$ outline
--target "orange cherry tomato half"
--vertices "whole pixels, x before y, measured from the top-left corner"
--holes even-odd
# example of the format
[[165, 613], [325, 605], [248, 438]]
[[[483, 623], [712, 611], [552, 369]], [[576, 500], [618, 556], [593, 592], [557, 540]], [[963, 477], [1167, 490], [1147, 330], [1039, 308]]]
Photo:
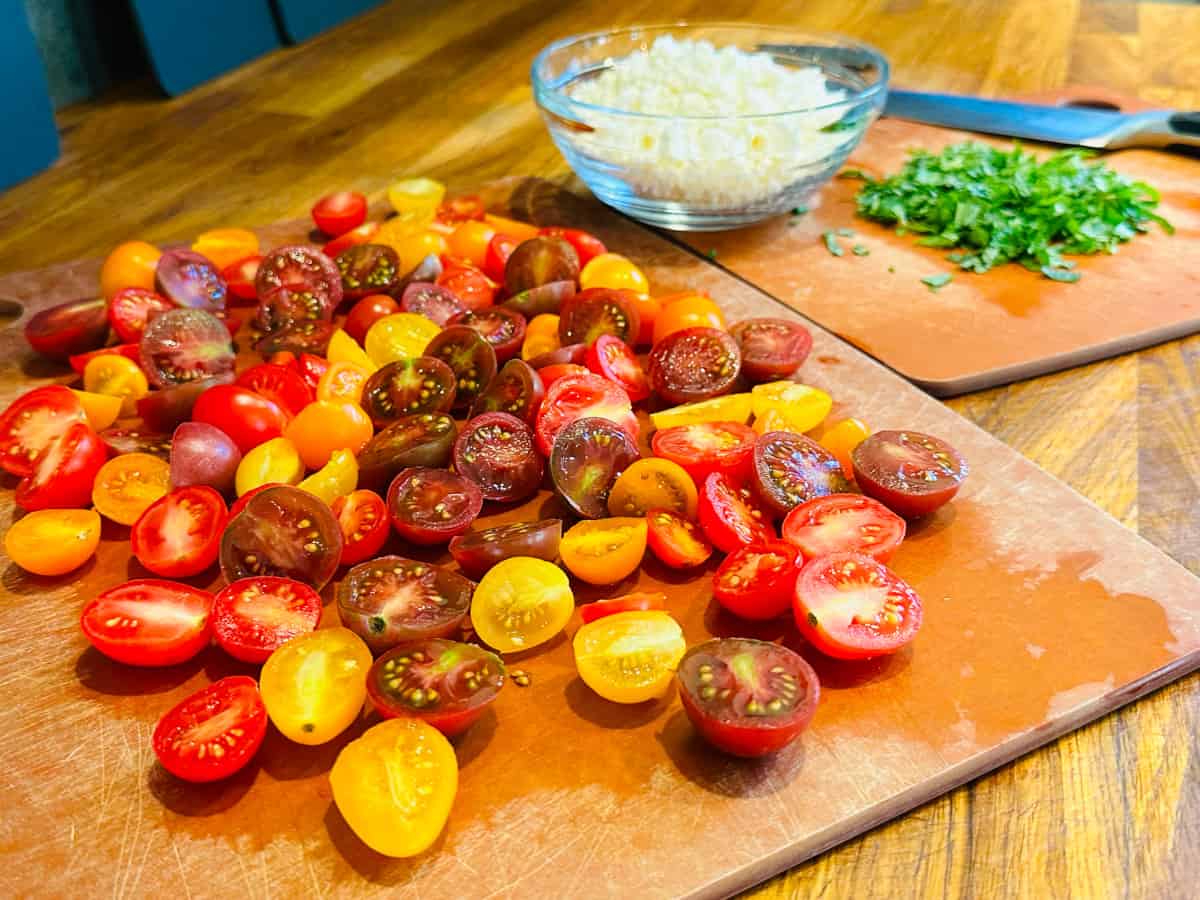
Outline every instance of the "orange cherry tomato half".
[[869, 426], [858, 418], [846, 418], [829, 427], [821, 437], [818, 442], [837, 459], [845, 476], [851, 480], [855, 479], [851, 457], [854, 449], [866, 439], [871, 433]]
[[726, 330], [726, 325], [724, 317], [718, 305], [705, 295], [692, 292], [686, 292], [658, 298], [662, 307], [656, 318], [653, 333], [653, 343], [657, 344], [669, 335], [677, 331], [695, 327], [705, 327]]
[[591, 288], [625, 289], [638, 293], [649, 293], [649, 281], [638, 266], [626, 257], [619, 254], [609, 252], [594, 256], [582, 269], [579, 276], [580, 287], [585, 290]]
[[4, 547], [12, 562], [26, 571], [43, 576], [56, 576], [66, 574], [82, 565], [93, 556], [99, 543], [101, 531], [101, 519], [94, 510], [44, 509], [27, 514], [12, 525], [4, 536]]
[[311, 470], [322, 468], [335, 450], [347, 449], [356, 456], [373, 436], [373, 428], [370, 419], [358, 404], [325, 400], [317, 400], [303, 409], [286, 428], [285, 435], [295, 446], [305, 466]]
[[487, 222], [468, 220], [459, 224], [447, 239], [448, 251], [451, 255], [465, 260], [482, 269], [486, 261], [489, 244], [497, 232]]
[[330, 401], [359, 404], [363, 386], [371, 373], [359, 366], [348, 362], [340, 361], [332, 364], [320, 378], [316, 393], [317, 401]]
[[511, 237], [520, 243], [538, 236], [541, 231], [535, 226], [508, 218], [488, 213], [484, 215], [483, 220], [497, 232]]
[[191, 247], [193, 251], [201, 254], [210, 260], [219, 269], [223, 269], [245, 258], [259, 253], [260, 243], [257, 235], [252, 231], [242, 228], [220, 228], [207, 231], [199, 234]]
[[166, 495], [169, 489], [169, 463], [161, 458], [145, 453], [126, 453], [112, 458], [102, 466], [96, 474], [92, 489], [92, 502], [97, 511], [111, 520], [123, 525], [133, 525], [153, 502]]
[[100, 287], [102, 295], [106, 298], [110, 298], [124, 288], [135, 287], [150, 290], [154, 289], [156, 268], [161, 252], [157, 247], [143, 241], [131, 241], [119, 245], [112, 251], [103, 264], [100, 276]]

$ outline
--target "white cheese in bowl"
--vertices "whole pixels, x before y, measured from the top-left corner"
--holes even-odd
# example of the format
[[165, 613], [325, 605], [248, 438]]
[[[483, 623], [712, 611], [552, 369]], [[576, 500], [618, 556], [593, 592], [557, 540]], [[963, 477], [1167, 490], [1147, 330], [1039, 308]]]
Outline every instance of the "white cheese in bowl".
[[765, 202], [803, 177], [846, 142], [847, 134], [820, 130], [838, 121], [845, 110], [835, 109], [794, 112], [845, 100], [845, 91], [828, 89], [823, 73], [815, 67], [798, 68], [780, 64], [769, 53], [747, 52], [733, 46], [718, 48], [705, 40], [680, 40], [663, 35], [648, 48], [613, 60], [595, 76], [578, 81], [570, 90], [571, 99], [645, 116], [615, 116], [596, 111], [583, 116], [594, 131], [577, 136], [579, 149], [620, 170], [619, 176], [644, 197], [719, 208]]

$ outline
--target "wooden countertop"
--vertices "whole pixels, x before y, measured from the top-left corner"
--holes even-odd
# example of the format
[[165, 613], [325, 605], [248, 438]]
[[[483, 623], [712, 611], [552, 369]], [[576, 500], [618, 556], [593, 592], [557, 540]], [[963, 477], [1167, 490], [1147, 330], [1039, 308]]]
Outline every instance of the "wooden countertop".
[[[806, 0], [792, 3], [632, 2], [624, 4], [475, 0], [430, 4], [411, 1], [391, 4], [303, 46], [280, 51], [182, 98], [167, 101], [143, 85], [61, 113], [65, 158], [52, 170], [0, 196], [0, 273], [101, 254], [123, 239], [179, 240], [216, 225], [255, 225], [305, 215], [313, 198], [337, 186], [377, 192], [401, 174], [429, 174], [459, 188], [506, 174], [560, 175], [565, 169], [530, 100], [527, 71], [536, 49], [564, 34], [616, 24], [704, 18], [745, 19], [842, 32], [870, 41], [890, 56], [898, 85], [996, 95], [1040, 91], [1074, 83], [1103, 84], [1160, 105], [1200, 108], [1195, 38], [1200, 32], [1200, 6], [1108, 0]], [[1184, 896], [1192, 893], [1200, 855], [1200, 805], [1194, 735], [1200, 732], [1200, 678], [1192, 676], [749, 892], [754, 897], [1031, 896]], [[957, 399], [949, 404], [1060, 478], [1200, 574], [1200, 336], [1090, 366]]]

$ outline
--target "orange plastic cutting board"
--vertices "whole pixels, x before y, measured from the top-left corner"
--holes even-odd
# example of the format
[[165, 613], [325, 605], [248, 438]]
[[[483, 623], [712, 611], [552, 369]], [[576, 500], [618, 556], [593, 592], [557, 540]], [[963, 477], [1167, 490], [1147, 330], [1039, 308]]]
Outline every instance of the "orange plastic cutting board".
[[[647, 561], [640, 575], [610, 590], [579, 587], [579, 601], [638, 588], [663, 589], [691, 644], [715, 635], [752, 634], [781, 639], [810, 659], [821, 677], [824, 694], [813, 724], [800, 741], [771, 760], [745, 761], [723, 757], [696, 738], [676, 698], [628, 708], [601, 701], [575, 676], [568, 634], [510, 663], [531, 673], [531, 687], [505, 686], [492, 710], [457, 742], [462, 782], [446, 830], [430, 851], [415, 860], [388, 860], [367, 849], [332, 805], [327, 773], [339, 749], [376, 719], [369, 715], [328, 746], [293, 746], [272, 729], [251, 766], [221, 785], [187, 785], [166, 774], [155, 762], [148, 740], [158, 717], [184, 696], [224, 674], [256, 672], [212, 647], [188, 664], [157, 671], [134, 670], [109, 661], [88, 646], [77, 625], [80, 608], [96, 592], [144, 573], [128, 554], [127, 529], [107, 525], [98, 557], [73, 579], [32, 579], [4, 560], [0, 622], [0, 757], [5, 761], [5, 811], [0, 824], [0, 896], [341, 897], [377, 896], [550, 898], [719, 896], [751, 884], [920, 804], [1200, 665], [1200, 580], [1027, 460], [818, 326], [815, 349], [801, 374], [879, 428], [912, 426], [946, 437], [967, 456], [973, 470], [956, 502], [912, 530], [893, 565], [925, 598], [925, 625], [912, 647], [892, 658], [856, 664], [830, 662], [808, 648], [787, 623], [751, 627], [723, 616], [710, 598], [708, 569], [692, 576]], [[537, 184], [522, 186], [513, 200], [519, 215], [592, 229], [613, 248], [643, 263], [656, 288], [706, 288], [734, 319], [751, 315], [793, 315], [770, 298], [598, 205]], [[90, 291], [98, 268], [93, 261], [0, 279], [0, 292], [36, 308]], [[0, 402], [48, 375], [11, 326], [0, 331]], [[487, 510], [479, 525], [562, 512], [545, 492], [517, 510]], [[11, 478], [0, 492], [0, 522], [12, 520]]]
[[[1075, 284], [1057, 283], [1013, 263], [980, 275], [962, 271], [944, 258], [949, 251], [919, 247], [914, 235], [903, 236], [854, 214], [858, 180], [834, 179], [812, 199], [808, 214], [783, 217], [755, 227], [714, 234], [681, 234], [676, 237], [705, 255], [715, 251], [717, 263], [817, 321], [936, 396], [949, 396], [1026, 378], [1135, 350], [1200, 330], [1200, 159], [1149, 150], [1124, 150], [1107, 155], [1104, 161], [1120, 172], [1153, 185], [1163, 194], [1159, 212], [1177, 228], [1173, 237], [1154, 226], [1114, 254], [1075, 258], [1083, 278]], [[1012, 142], [885, 117], [873, 125], [846, 165], [878, 177], [898, 171], [913, 148], [937, 151], [950, 144], [973, 139], [1010, 147]], [[836, 258], [825, 248], [824, 232], [853, 229], [853, 237], [838, 237], [846, 255]], [[922, 277], [953, 272], [953, 282], [935, 292], [921, 282]], [[1095, 91], [1071, 91], [1038, 98], [1043, 101]], [[856, 257], [850, 250], [855, 243], [867, 247], [869, 255]]]

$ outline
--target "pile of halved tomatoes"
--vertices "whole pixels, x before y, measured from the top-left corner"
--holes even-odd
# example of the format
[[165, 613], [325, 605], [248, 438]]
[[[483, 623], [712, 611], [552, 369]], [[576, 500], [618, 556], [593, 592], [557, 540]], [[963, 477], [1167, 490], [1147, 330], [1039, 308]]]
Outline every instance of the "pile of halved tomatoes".
[[[871, 431], [855, 418], [827, 424], [832, 397], [793, 379], [811, 349], [811, 334], [791, 319], [753, 318], [728, 327], [719, 305], [698, 292], [655, 297], [639, 267], [582, 230], [534, 227], [492, 214], [473, 196], [446, 200], [441, 184], [417, 178], [390, 189], [392, 216], [368, 223], [365, 197], [349, 191], [322, 198], [312, 213], [328, 244], [261, 248], [253, 232], [226, 228], [203, 234], [189, 250], [124, 243], [103, 264], [100, 299], [65, 304], [34, 316], [25, 331], [38, 352], [68, 361], [83, 384], [42, 386], [18, 398], [0, 416], [0, 466], [20, 479], [14, 499], [26, 512], [5, 535], [6, 551], [17, 565], [42, 576], [68, 576], [98, 549], [102, 516], [128, 528], [131, 553], [149, 574], [89, 598], [80, 616], [84, 635], [101, 653], [130, 666], [175, 666], [214, 643], [262, 673], [218, 680], [165, 713], [153, 735], [154, 752], [167, 770], [192, 782], [227, 778], [256, 754], [270, 720], [287, 738], [306, 745], [328, 742], [357, 720], [367, 700], [385, 720], [342, 749], [330, 774], [335, 802], [354, 831], [378, 852], [403, 857], [426, 850], [444, 826], [458, 785], [452, 737], [471, 726], [506, 682], [504, 655], [541, 646], [568, 627], [576, 608], [572, 581], [615, 586], [635, 572], [648, 552], [670, 568], [696, 570], [720, 553], [710, 593], [730, 614], [748, 621], [790, 616], [815, 650], [846, 660], [889, 654], [911, 642], [921, 623], [921, 600], [886, 564], [905, 536], [907, 518], [929, 514], [952, 497], [967, 473], [963, 458], [938, 438], [913, 431]], [[820, 688], [811, 666], [791, 648], [746, 637], [717, 639], [689, 648], [663, 594], [639, 592], [584, 604], [572, 644], [580, 678], [614, 704], [662, 698], [675, 683], [696, 730], [721, 750], [748, 757], [776, 751], [794, 739], [814, 714]], [[475, 529], [480, 513], [515, 508], [549, 487], [569, 515]], [[456, 567], [382, 552], [389, 540], [397, 547], [446, 545]], [[323, 589], [339, 573], [336, 627], [320, 628]], [[218, 567], [225, 583], [215, 594], [180, 581]], [[246, 335], [261, 359], [239, 367], [233, 335]]]

